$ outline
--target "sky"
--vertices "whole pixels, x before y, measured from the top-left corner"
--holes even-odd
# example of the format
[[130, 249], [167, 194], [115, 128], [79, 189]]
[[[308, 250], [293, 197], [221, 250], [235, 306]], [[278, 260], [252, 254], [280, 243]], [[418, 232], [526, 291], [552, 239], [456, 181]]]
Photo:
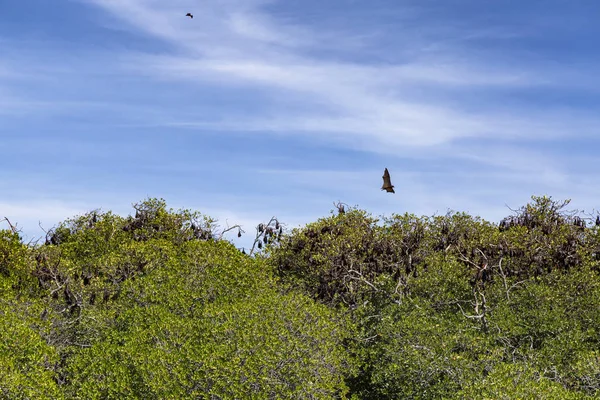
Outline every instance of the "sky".
[[[573, 199], [568, 208], [595, 212], [600, 196], [597, 150], [600, 144], [600, 2], [593, 0], [443, 0], [330, 0], [326, 2], [267, 0], [0, 0], [0, 218], [7, 217], [31, 240], [61, 221], [95, 209], [129, 215], [133, 204], [150, 197], [164, 198], [169, 207], [193, 209], [217, 219], [223, 228], [240, 223], [248, 233], [241, 238], [230, 237], [239, 247], [248, 246], [255, 225], [276, 215], [289, 229], [328, 216], [338, 201], [384, 216], [405, 212], [423, 215], [445, 214], [448, 210], [467, 212], [496, 223], [536, 195], [548, 195], [558, 200]], [[382, 172], [387, 166], [397, 193], [381, 192]]]

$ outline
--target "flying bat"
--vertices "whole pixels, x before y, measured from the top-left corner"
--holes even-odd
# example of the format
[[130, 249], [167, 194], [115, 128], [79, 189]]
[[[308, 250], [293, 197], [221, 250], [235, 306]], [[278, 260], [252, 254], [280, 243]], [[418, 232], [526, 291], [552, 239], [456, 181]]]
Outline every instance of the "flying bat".
[[388, 192], [395, 193], [394, 188], [393, 190], [394, 186], [391, 183], [390, 175], [388, 170], [386, 167], [384, 172], [383, 179], [383, 185], [381, 189], [381, 190], [385, 190]]
[[186, 16], [188, 16], [193, 19], [193, 15], [191, 13], [187, 13]]

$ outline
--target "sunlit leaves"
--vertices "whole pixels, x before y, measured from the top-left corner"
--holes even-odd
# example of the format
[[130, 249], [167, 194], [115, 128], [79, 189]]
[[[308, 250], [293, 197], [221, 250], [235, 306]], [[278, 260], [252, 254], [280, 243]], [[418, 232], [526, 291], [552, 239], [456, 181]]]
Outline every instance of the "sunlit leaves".
[[378, 219], [361, 210], [349, 209], [283, 235], [276, 219], [258, 229], [264, 247], [250, 258], [215, 233], [216, 221], [193, 211], [168, 209], [164, 200], [150, 199], [134, 205], [135, 214], [126, 218], [98, 210], [70, 219], [50, 231], [45, 245], [24, 245], [16, 232], [0, 230], [0, 398], [134, 398], [340, 398], [367, 399], [406, 398], [587, 398], [598, 395], [600, 387], [600, 277], [600, 230], [575, 213], [564, 211], [565, 203], [546, 197], [533, 197], [531, 202], [497, 225], [461, 212], [426, 218], [404, 213]]
[[62, 399], [62, 392], [56, 383], [55, 379], [57, 375], [56, 366], [59, 360], [59, 356], [55, 349], [44, 340], [49, 325], [38, 318], [43, 309], [41, 304], [30, 303], [26, 308], [15, 300], [5, 295], [0, 301], [0, 394], [1, 398], [20, 399]]
[[223, 398], [252, 397], [300, 398], [304, 396], [334, 396], [344, 391], [344, 377], [350, 369], [340, 342], [346, 333], [344, 320], [325, 308], [298, 294], [279, 294], [259, 263], [241, 255], [234, 247], [228, 244], [199, 243], [186, 245], [177, 259], [125, 288], [122, 297], [134, 306], [123, 310], [104, 338], [91, 348], [79, 350], [70, 369], [75, 384], [71, 389], [73, 395], [100, 399], [108, 393], [118, 396], [140, 398], [192, 398], [210, 394]]

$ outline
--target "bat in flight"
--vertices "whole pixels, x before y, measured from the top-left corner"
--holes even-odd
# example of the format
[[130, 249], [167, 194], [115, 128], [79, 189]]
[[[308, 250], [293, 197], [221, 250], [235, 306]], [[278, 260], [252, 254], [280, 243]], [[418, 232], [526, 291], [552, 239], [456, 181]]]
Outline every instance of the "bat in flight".
[[381, 189], [381, 190], [385, 190], [388, 192], [395, 193], [394, 189], [394, 185], [392, 185], [389, 172], [387, 168], [385, 168], [384, 174], [382, 178], [383, 178], [383, 185]]
[[193, 19], [193, 15], [192, 14], [188, 12], [186, 15], [187, 16], [188, 16]]

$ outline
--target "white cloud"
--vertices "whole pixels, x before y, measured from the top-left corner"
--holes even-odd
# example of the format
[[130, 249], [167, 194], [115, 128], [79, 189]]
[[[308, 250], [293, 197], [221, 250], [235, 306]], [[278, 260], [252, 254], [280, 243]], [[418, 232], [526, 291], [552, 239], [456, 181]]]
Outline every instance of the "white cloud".
[[[574, 134], [590, 135], [600, 127], [600, 119], [595, 115], [583, 112], [576, 116], [571, 109], [545, 109], [497, 104], [485, 108], [461, 100], [467, 90], [524, 89], [565, 84], [551, 75], [561, 74], [555, 69], [549, 75], [538, 71], [535, 65], [511, 65], [505, 60], [494, 67], [494, 60], [470, 60], [462, 51], [460, 60], [440, 51], [439, 56], [430, 48], [400, 63], [385, 65], [364, 60], [360, 63], [328, 59], [326, 51], [319, 57], [309, 55], [305, 50], [326, 48], [322, 36], [331, 39], [333, 32], [313, 31], [290, 20], [278, 20], [262, 8], [275, 2], [251, 1], [205, 2], [190, 22], [179, 15], [196, 3], [186, 1], [172, 3], [138, 0], [92, 0], [98, 5], [146, 33], [170, 42], [175, 52], [170, 55], [137, 54], [123, 60], [130, 70], [160, 78], [207, 84], [249, 87], [271, 97], [262, 114], [250, 117], [239, 113], [222, 118], [204, 119], [174, 117], [157, 119], [149, 124], [206, 128], [222, 130], [287, 132], [326, 136], [345, 145], [371, 151], [392, 153], [408, 147], [435, 146], [466, 138], [501, 138], [507, 141], [554, 139]], [[457, 39], [452, 45], [476, 38], [507, 36], [505, 31], [497, 32], [490, 28], [481, 32], [454, 33]], [[399, 50], [423, 47], [424, 43], [398, 43]], [[298, 109], [292, 104], [301, 104], [312, 111]]]
[[[451, 208], [477, 213], [493, 219], [508, 214], [505, 203], [515, 207], [527, 202], [531, 193], [577, 196], [586, 208], [593, 204], [598, 178], [582, 173], [597, 161], [539, 149], [534, 145], [572, 137], [589, 140], [597, 135], [600, 117], [586, 111], [514, 100], [521, 91], [539, 91], [540, 99], [549, 90], [571, 89], [582, 90], [587, 82], [595, 82], [591, 68], [574, 72], [563, 66], [537, 65], [529, 61], [481, 50], [471, 55], [469, 42], [492, 37], [510, 41], [512, 33], [492, 28], [477, 32], [430, 26], [424, 18], [418, 33], [400, 24], [393, 33], [398, 39], [394, 48], [379, 46], [377, 40], [386, 39], [386, 27], [348, 26], [340, 16], [334, 28], [302, 24], [291, 15], [270, 13], [266, 8], [283, 2], [252, 0], [163, 1], [159, 0], [80, 0], [100, 7], [115, 19], [101, 21], [108, 29], [124, 28], [163, 41], [167, 50], [157, 53], [132, 51], [138, 42], [123, 42], [113, 54], [92, 49], [89, 53], [57, 57], [51, 62], [39, 62], [29, 71], [42, 76], [45, 70], [54, 82], [49, 98], [35, 100], [8, 90], [2, 84], [11, 81], [27, 57], [13, 58], [13, 64], [0, 64], [0, 112], [34, 114], [43, 110], [80, 116], [83, 107], [102, 111], [102, 124], [112, 123], [122, 128], [141, 126], [224, 132], [231, 131], [303, 136], [357, 150], [378, 153], [388, 163], [399, 192], [394, 196], [379, 192], [381, 170], [359, 165], [331, 171], [318, 164], [315, 171], [261, 171], [260, 163], [237, 165], [242, 170], [258, 169], [259, 179], [269, 180], [276, 173], [285, 178], [285, 188], [271, 194], [275, 201], [253, 192], [238, 200], [210, 192], [197, 209], [222, 220], [252, 226], [274, 213], [285, 222], [304, 223], [326, 214], [335, 199], [379, 213], [411, 211], [422, 215]], [[120, 85], [109, 80], [119, 72], [143, 83], [118, 100], [103, 86]], [[152, 80], [179, 81], [189, 87], [185, 100], [172, 102], [174, 95]], [[210, 98], [200, 98], [204, 88], [228, 90], [216, 112], [198, 112], [205, 106], [213, 110]], [[180, 196], [177, 200], [195, 208], [179, 189], [158, 183], [150, 187], [140, 183], [139, 192], [152, 190]], [[189, 172], [197, 167], [203, 173], [207, 164], [168, 160], [159, 168], [173, 168]], [[43, 208], [35, 214], [35, 204], [27, 206], [32, 215], [51, 215], [59, 221], [78, 208], [65, 205], [59, 214]], [[404, 20], [420, 14], [396, 2], [395, 10]], [[438, 29], [435, 40], [419, 32]], [[71, 96], [60, 97], [63, 84], [71, 90]], [[97, 201], [120, 208], [118, 200]], [[90, 92], [73, 89], [89, 82]], [[118, 150], [95, 149], [114, 155]], [[235, 107], [227, 104], [228, 99], [239, 101]], [[243, 97], [253, 111], [244, 110]], [[192, 21], [184, 15], [189, 11], [195, 15]], [[26, 211], [13, 214], [26, 219]], [[352, 31], [351, 39], [342, 35]], [[447, 40], [437, 40], [446, 33]]]

